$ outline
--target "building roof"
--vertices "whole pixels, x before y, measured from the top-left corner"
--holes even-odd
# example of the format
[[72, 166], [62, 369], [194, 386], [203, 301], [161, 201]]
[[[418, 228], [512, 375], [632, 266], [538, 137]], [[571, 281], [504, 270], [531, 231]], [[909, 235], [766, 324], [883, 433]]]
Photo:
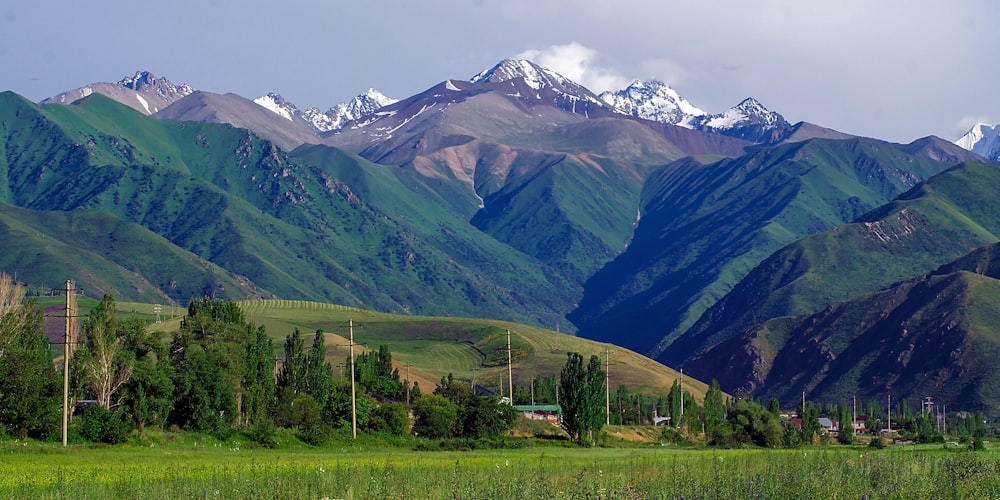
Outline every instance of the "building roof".
[[562, 414], [562, 410], [560, 405], [514, 405], [515, 410], [522, 412], [549, 412], [558, 414]]

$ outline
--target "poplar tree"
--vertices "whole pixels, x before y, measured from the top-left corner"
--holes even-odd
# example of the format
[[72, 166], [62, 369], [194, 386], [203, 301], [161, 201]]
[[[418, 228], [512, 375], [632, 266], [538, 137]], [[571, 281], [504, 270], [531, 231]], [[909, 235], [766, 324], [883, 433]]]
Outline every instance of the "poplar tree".
[[566, 363], [561, 371], [560, 382], [560, 403], [563, 409], [563, 427], [575, 442], [589, 445], [594, 443], [594, 433], [602, 428], [606, 418], [603, 398], [605, 377], [599, 356], [591, 356], [589, 365], [584, 369], [583, 356], [575, 352], [570, 352]]
[[305, 367], [306, 391], [321, 407], [325, 405], [329, 397], [333, 382], [332, 366], [326, 361], [325, 336], [322, 330], [316, 330], [313, 342], [307, 354]]
[[277, 377], [277, 389], [282, 390], [288, 389], [296, 394], [306, 392], [306, 358], [303, 341], [299, 329], [295, 328], [292, 334], [286, 336], [284, 344], [284, 354], [285, 358]]

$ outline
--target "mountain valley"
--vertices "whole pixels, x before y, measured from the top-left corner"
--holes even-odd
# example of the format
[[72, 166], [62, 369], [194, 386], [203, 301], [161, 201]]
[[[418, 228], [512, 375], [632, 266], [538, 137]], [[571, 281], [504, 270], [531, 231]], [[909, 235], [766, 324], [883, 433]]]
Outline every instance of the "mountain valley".
[[[622, 91], [599, 94], [530, 61], [504, 60], [467, 80], [449, 79], [397, 101], [371, 88], [347, 103], [302, 111], [275, 92], [255, 98], [198, 90], [141, 71], [116, 83], [94, 83], [35, 104], [10, 91], [0, 94], [0, 231], [10, 243], [0, 262], [37, 286], [54, 286], [71, 273], [90, 294], [180, 304], [202, 295], [234, 299], [279, 298], [327, 302], [400, 314], [477, 317], [522, 322], [626, 347], [705, 380], [717, 377], [725, 391], [790, 400], [805, 391], [810, 398], [839, 401], [851, 393], [919, 398], [929, 390], [968, 410], [995, 410], [1000, 395], [988, 393], [995, 375], [972, 351], [993, 352], [1000, 329], [988, 320], [1000, 312], [993, 300], [992, 246], [1000, 240], [1000, 220], [993, 197], [1000, 184], [993, 127], [982, 126], [955, 143], [931, 136], [902, 145], [851, 135], [806, 122], [792, 123], [751, 97], [718, 114], [700, 109], [661, 81], [634, 82]], [[933, 347], [935, 357], [913, 354]]]

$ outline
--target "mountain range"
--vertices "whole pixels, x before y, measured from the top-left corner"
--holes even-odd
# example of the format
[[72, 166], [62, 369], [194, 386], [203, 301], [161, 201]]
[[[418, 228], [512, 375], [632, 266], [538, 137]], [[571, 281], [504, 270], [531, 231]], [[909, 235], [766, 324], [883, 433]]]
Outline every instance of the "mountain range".
[[[697, 108], [660, 81], [634, 82], [623, 91], [599, 94], [530, 61], [504, 60], [469, 79], [447, 79], [418, 94], [394, 101], [371, 89], [346, 104], [302, 111], [275, 92], [254, 99], [199, 90], [142, 72], [113, 84], [92, 84], [34, 104], [9, 91], [0, 95], [0, 229], [19, 244], [0, 258], [0, 266], [48, 284], [72, 268], [85, 288], [130, 299], [182, 302], [199, 295], [233, 298], [275, 297], [325, 301], [395, 313], [486, 317], [532, 323], [628, 347], [705, 378], [718, 377], [725, 390], [792, 398], [795, 390], [826, 399], [862, 389], [846, 364], [829, 364], [822, 381], [794, 383], [818, 361], [778, 356], [809, 335], [829, 335], [839, 348], [862, 340], [798, 327], [812, 315], [884, 293], [894, 284], [923, 279], [964, 255], [996, 242], [991, 211], [995, 164], [974, 147], [984, 139], [955, 143], [930, 136], [905, 145], [852, 136], [804, 121], [792, 124], [751, 97], [716, 115]], [[922, 397], [929, 386], [901, 383], [897, 365], [866, 365], [865, 392], [893, 391], [893, 398]], [[968, 390], [948, 393], [949, 407], [988, 410], [994, 399], [969, 395], [988, 390], [985, 368], [972, 362], [965, 365], [979, 374]], [[937, 360], [906, 368], [926, 379], [941, 380], [952, 366]], [[896, 343], [900, 331], [882, 328], [870, 332], [863, 342]], [[947, 308], [963, 287], [942, 287], [936, 308]], [[989, 318], [991, 301], [976, 300], [970, 314]], [[1000, 332], [975, 322], [976, 338], [1000, 338]]]

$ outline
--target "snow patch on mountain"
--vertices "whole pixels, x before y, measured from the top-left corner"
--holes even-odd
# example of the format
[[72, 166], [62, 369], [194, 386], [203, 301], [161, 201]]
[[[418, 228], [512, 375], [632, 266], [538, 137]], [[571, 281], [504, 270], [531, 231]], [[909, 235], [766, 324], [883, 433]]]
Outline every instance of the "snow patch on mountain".
[[346, 103], [339, 104], [324, 112], [317, 108], [311, 108], [301, 111], [293, 104], [287, 101], [278, 94], [273, 92], [255, 99], [255, 103], [291, 121], [301, 119], [315, 131], [319, 133], [342, 129], [349, 122], [361, 120], [371, 116], [384, 107], [398, 101], [388, 97], [371, 87], [367, 91]]
[[149, 93], [158, 95], [171, 103], [195, 92], [194, 88], [187, 84], [175, 85], [167, 79], [162, 77], [158, 78], [149, 71], [137, 71], [134, 75], [123, 77], [116, 85], [120, 87], [127, 88], [139, 92]]
[[684, 99], [673, 89], [663, 82], [654, 80], [646, 82], [637, 79], [625, 89], [614, 92], [608, 91], [599, 95], [601, 99], [623, 114], [643, 119], [683, 126], [687, 128], [693, 128], [693, 122], [694, 118], [708, 114]]
[[995, 125], [983, 124], [981, 123], [974, 126], [962, 137], [955, 142], [955, 144], [965, 149], [973, 152], [991, 161], [1000, 161], [1000, 124]]
[[509, 81], [518, 78], [523, 78], [526, 84], [536, 90], [546, 87], [563, 87], [574, 83], [555, 72], [542, 67], [526, 60], [517, 60], [505, 59], [495, 66], [481, 72], [473, 77], [470, 81], [474, 83], [490, 82], [497, 83]]
[[255, 103], [276, 114], [290, 121], [294, 121], [294, 117], [298, 114], [298, 110], [292, 103], [288, 102], [279, 94], [272, 92], [253, 100]]
[[140, 103], [144, 108], [147, 114], [151, 114], [150, 108], [148, 102], [142, 96], [137, 93], [135, 96]]
[[397, 100], [387, 97], [373, 88], [369, 88], [366, 92], [354, 98], [346, 103], [339, 104], [330, 109], [325, 114], [331, 118], [334, 129], [342, 128], [348, 122], [362, 119], [371, 116], [384, 107], [397, 102]]
[[765, 127], [773, 127], [782, 123], [784, 119], [780, 114], [770, 111], [754, 98], [747, 98], [736, 106], [727, 110], [720, 114], [713, 115], [704, 121], [704, 126], [713, 129], [728, 129], [745, 125], [759, 125]]
[[470, 83], [499, 83], [508, 82], [520, 78], [530, 87], [536, 91], [547, 89], [572, 101], [581, 100], [588, 101], [601, 106], [608, 105], [590, 91], [581, 85], [549, 69], [540, 66], [528, 60], [519, 60], [505, 59], [493, 67], [481, 72], [470, 79]]

